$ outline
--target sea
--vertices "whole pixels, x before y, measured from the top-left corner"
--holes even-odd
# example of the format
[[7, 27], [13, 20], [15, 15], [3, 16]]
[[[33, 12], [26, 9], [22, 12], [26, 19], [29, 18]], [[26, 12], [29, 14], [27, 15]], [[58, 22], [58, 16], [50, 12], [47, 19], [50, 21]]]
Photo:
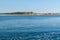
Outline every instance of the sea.
[[31, 16], [0, 16], [0, 40], [60, 40], [60, 16], [39, 16], [33, 15], [35, 16], [29, 15]]

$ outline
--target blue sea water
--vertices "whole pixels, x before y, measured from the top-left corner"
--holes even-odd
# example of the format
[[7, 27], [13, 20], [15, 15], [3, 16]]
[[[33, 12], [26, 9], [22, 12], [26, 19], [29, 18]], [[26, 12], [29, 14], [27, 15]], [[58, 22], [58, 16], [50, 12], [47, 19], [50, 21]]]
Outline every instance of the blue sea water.
[[60, 40], [60, 16], [0, 16], [0, 40]]

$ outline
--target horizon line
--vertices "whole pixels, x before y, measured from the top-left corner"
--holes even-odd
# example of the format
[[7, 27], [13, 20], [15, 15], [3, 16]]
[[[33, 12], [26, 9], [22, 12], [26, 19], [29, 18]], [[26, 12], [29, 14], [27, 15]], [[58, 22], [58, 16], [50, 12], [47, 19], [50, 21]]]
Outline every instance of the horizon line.
[[[39, 13], [60, 13], [60, 12], [40, 12], [28, 11], [20, 11], [21, 12], [28, 12]], [[1, 13], [16, 13], [14, 12], [0, 12]], [[18, 11], [16, 11], [16, 12], [20, 12]]]

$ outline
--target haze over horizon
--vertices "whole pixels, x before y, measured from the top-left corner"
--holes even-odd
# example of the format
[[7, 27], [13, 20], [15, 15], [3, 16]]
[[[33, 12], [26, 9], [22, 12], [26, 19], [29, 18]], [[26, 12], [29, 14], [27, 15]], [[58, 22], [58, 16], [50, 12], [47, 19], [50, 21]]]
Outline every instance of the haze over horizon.
[[60, 13], [60, 7], [59, 3], [60, 5], [60, 0], [0, 0], [0, 13], [15, 12], [32, 12], [30, 11], [35, 12], [42, 12], [55, 13]]

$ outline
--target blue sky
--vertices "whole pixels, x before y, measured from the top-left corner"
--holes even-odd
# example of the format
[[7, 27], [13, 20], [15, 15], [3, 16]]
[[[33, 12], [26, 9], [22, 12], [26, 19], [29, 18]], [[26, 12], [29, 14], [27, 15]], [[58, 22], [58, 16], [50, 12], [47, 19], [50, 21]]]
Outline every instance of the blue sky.
[[3, 12], [20, 12], [27, 11], [25, 12], [29, 11], [28, 12], [32, 11], [35, 12], [56, 12], [60, 13], [60, 0], [0, 0], [0, 13]]

